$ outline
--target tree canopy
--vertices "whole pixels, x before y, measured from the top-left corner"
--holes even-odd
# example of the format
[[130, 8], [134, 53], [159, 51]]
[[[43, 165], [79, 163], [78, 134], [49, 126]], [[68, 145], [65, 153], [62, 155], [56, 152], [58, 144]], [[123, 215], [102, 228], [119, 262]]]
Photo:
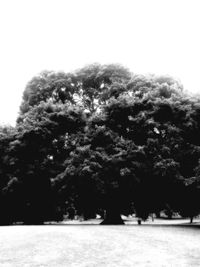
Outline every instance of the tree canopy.
[[51, 220], [61, 220], [67, 210], [74, 209], [78, 215], [82, 215], [86, 219], [93, 218], [98, 214], [102, 216], [104, 224], [115, 223], [123, 223], [120, 214], [128, 215], [135, 213], [139, 218], [146, 219], [150, 213], [158, 214], [164, 210], [170, 214], [177, 211], [181, 216], [188, 216], [192, 218], [200, 213], [199, 197], [200, 149], [200, 99], [191, 97], [184, 92], [183, 87], [179, 81], [169, 76], [143, 75], [137, 75], [132, 73], [124, 66], [112, 64], [108, 65], [92, 64], [71, 73], [44, 71], [32, 79], [25, 88], [16, 127], [0, 127], [0, 159], [1, 163], [0, 174], [0, 196], [1, 224], [6, 224], [19, 222], [28, 223], [41, 223]]

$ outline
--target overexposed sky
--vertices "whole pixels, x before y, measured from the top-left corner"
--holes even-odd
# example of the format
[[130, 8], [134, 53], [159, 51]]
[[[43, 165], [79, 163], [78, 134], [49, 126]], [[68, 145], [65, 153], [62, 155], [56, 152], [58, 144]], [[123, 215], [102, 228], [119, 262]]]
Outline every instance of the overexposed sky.
[[121, 63], [136, 73], [144, 73], [148, 72], [162, 74], [170, 74], [180, 79], [186, 89], [192, 92], [200, 92], [200, 0], [195, 0], [0, 0], [0, 123], [9, 123], [14, 125], [19, 108], [23, 91], [27, 82], [36, 74], [45, 69], [70, 71], [92, 62], [109, 63]]

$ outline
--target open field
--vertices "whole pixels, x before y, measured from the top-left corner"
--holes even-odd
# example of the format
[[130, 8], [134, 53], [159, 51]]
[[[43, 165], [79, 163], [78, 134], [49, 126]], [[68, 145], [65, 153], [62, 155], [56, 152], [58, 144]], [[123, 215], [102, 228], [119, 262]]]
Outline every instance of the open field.
[[[175, 226], [173, 225], [187, 226], [185, 225], [191, 226], [189, 218], [175, 217], [171, 219], [168, 219], [166, 216], [165, 218], [163, 217], [159, 219], [155, 218], [152, 221], [152, 218], [150, 216], [146, 221], [142, 221], [142, 224], [145, 225], [170, 225]], [[64, 220], [61, 224], [74, 225], [99, 225], [102, 221], [102, 219], [94, 219], [86, 220], [86, 221], [79, 219], [75, 219], [77, 220]], [[133, 216], [127, 217], [122, 215], [121, 217], [126, 225], [137, 225], [137, 218]], [[200, 228], [200, 217], [197, 217], [193, 219], [192, 227], [193, 226], [199, 226]], [[50, 223], [46, 223], [48, 224], [52, 224], [51, 221]], [[56, 222], [53, 222], [53, 224], [56, 224]]]
[[200, 227], [191, 226], [152, 225], [145, 225], [109, 226], [87, 225], [57, 225], [35, 226], [4, 226], [0, 227], [0, 266], [11, 266], [16, 267], [31, 266], [68, 266], [85, 267], [106, 266], [110, 267], [117, 266], [177, 266], [200, 266]]

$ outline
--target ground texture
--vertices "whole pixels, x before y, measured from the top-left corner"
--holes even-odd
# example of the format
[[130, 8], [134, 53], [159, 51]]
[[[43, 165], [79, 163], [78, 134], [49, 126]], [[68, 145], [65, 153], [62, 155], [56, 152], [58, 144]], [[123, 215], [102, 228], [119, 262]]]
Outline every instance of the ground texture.
[[182, 266], [200, 266], [200, 228], [197, 226], [192, 227], [185, 225], [180, 226], [162, 225], [150, 225], [145, 225], [106, 226], [90, 225], [56, 225], [34, 226], [4, 226], [0, 227], [0, 266], [14, 266], [12, 267], [35, 266], [56, 266], [98, 267], [143, 266]]

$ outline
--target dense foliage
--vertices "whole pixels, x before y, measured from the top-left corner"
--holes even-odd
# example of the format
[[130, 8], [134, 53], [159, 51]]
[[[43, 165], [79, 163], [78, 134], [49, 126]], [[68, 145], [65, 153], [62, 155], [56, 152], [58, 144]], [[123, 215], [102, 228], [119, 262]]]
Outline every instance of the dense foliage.
[[140, 218], [145, 219], [152, 213], [159, 215], [161, 211], [165, 211], [170, 217], [174, 212], [192, 218], [200, 213], [200, 99], [186, 95], [180, 82], [168, 76], [142, 75], [135, 75], [121, 65], [105, 65], [95, 64], [87, 66], [72, 73], [56, 72], [43, 72], [31, 80], [25, 89], [16, 127], [0, 127], [0, 134], [0, 224], [23, 223], [40, 223], [53, 220], [61, 220], [66, 213], [73, 219], [75, 213], [82, 216], [86, 219], [92, 218], [99, 214], [104, 218], [103, 223], [123, 223], [120, 214], [128, 215], [135, 213]]

